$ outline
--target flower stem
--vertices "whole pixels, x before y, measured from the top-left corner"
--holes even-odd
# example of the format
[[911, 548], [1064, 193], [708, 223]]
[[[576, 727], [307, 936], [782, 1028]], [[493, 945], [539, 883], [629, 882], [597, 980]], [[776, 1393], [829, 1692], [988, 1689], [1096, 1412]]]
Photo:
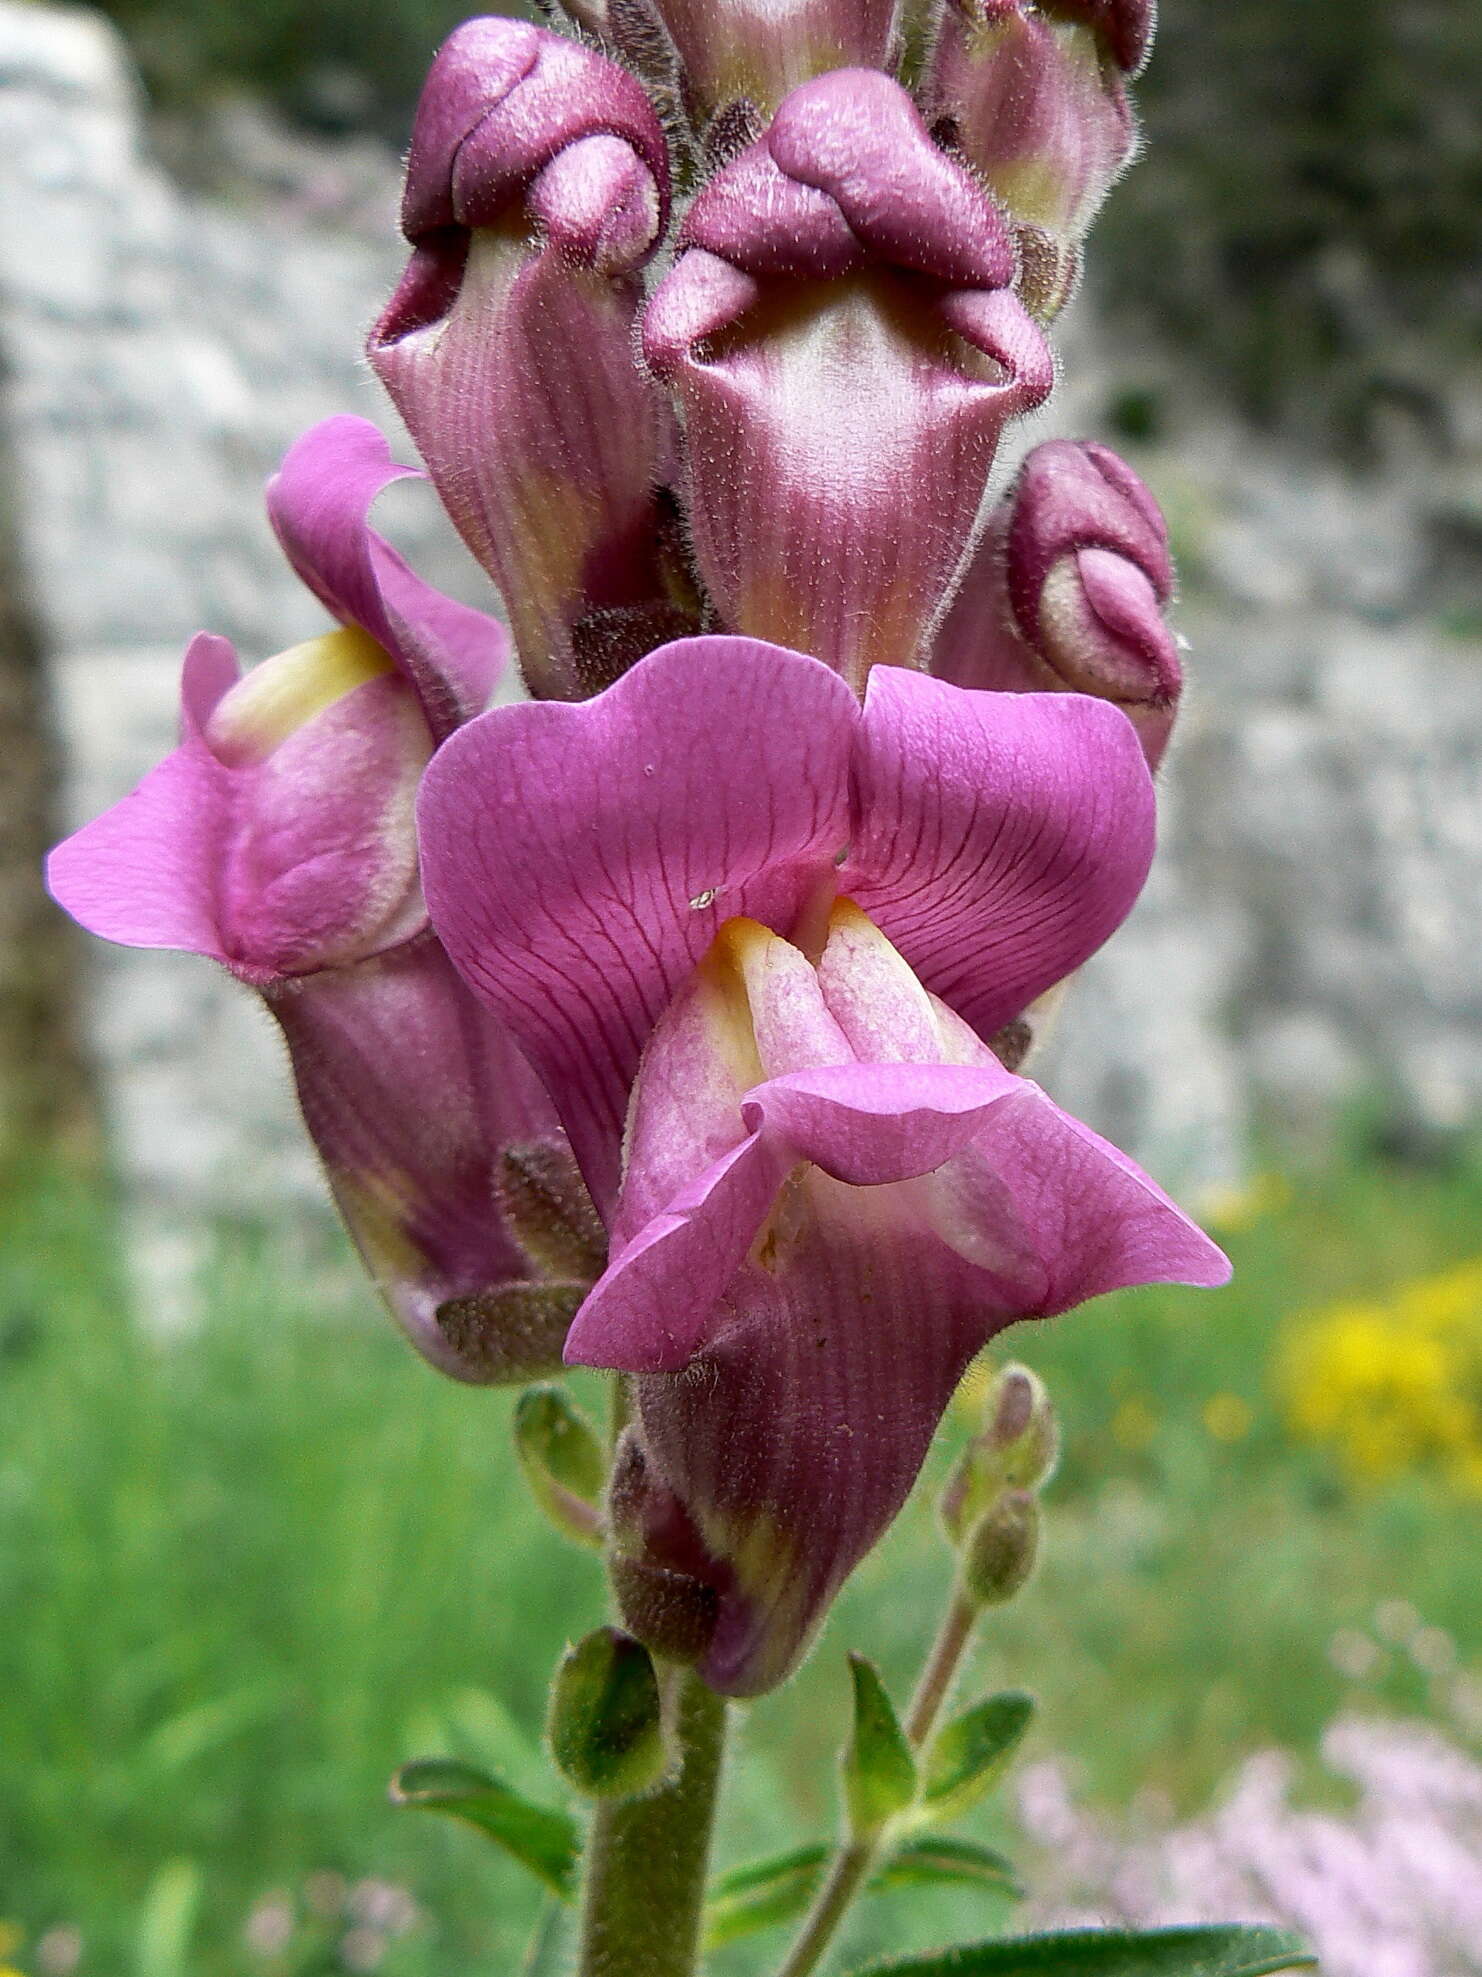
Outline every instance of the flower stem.
[[[886, 1832], [847, 1841], [837, 1852], [800, 1931], [776, 1977], [807, 1977], [816, 1969], [853, 1900], [868, 1881], [882, 1851]], [[979, 1609], [956, 1590], [926, 1660], [902, 1728], [913, 1749], [920, 1749], [930, 1736], [948, 1694], [973, 1631]]]
[[644, 1797], [598, 1804], [588, 1844], [578, 1977], [694, 1977], [712, 1829], [725, 1735], [725, 1703], [687, 1670], [676, 1674], [675, 1727], [681, 1758], [679, 1770], [669, 1782]]

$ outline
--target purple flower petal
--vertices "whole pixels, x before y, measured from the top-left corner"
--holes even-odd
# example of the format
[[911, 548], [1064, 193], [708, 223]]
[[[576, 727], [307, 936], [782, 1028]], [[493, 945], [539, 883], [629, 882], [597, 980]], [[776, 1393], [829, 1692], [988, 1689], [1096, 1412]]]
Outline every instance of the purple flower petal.
[[1155, 845], [1155, 798], [1135, 733], [1121, 711], [1085, 696], [974, 694], [890, 666], [870, 675], [863, 733], [855, 764], [856, 826], [840, 886], [901, 950], [921, 980], [987, 1039], [1050, 986], [1080, 966], [1126, 918], [1146, 878]]
[[827, 877], [848, 833], [848, 765], [860, 718], [846, 687], [819, 663], [751, 641], [717, 637], [683, 641], [650, 655], [603, 695], [581, 706], [530, 704], [494, 710], [445, 743], [424, 779], [419, 808], [425, 891], [439, 934], [475, 991], [503, 1016], [550, 1087], [599, 1206], [612, 1202], [627, 1093], [649, 1032], [724, 920], [745, 913], [772, 924], [791, 925], [807, 896]]
[[366, 521], [372, 504], [386, 486], [419, 473], [392, 461], [385, 437], [368, 421], [344, 414], [324, 421], [299, 438], [266, 490], [269, 514], [289, 561], [303, 581], [341, 623], [359, 625], [391, 655], [417, 692], [436, 739], [484, 708], [509, 656], [509, 634], [496, 619], [453, 601], [424, 582]]
[[57, 846], [47, 860], [47, 883], [54, 900], [88, 931], [126, 946], [176, 948], [226, 961], [215, 901], [217, 865], [229, 825], [228, 776], [201, 737], [201, 727], [237, 677], [237, 658], [229, 641], [202, 633], [188, 647], [182, 671], [182, 743], [127, 797]]

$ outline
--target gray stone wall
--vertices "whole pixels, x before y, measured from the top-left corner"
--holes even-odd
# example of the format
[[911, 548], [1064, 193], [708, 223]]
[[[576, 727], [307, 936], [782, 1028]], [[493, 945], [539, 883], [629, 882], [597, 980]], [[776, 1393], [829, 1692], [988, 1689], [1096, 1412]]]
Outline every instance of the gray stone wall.
[[[1242, 1174], [1252, 1107], [1269, 1100], [1312, 1119], [1367, 1082], [1421, 1126], [1453, 1126], [1482, 1108], [1482, 992], [1476, 954], [1482, 905], [1482, 660], [1466, 491], [1482, 442], [1463, 431], [1447, 477], [1423, 462], [1367, 488], [1213, 426], [1187, 423], [1182, 443], [1135, 459], [1169, 509], [1185, 572], [1181, 615], [1195, 686], [1164, 783], [1164, 853], [1135, 920], [1073, 986], [1041, 1064], [1055, 1092], [1193, 1198]], [[228, 633], [250, 661], [314, 630], [322, 618], [280, 559], [261, 512], [260, 486], [288, 442], [311, 421], [343, 408], [390, 418], [357, 357], [361, 333], [397, 271], [395, 161], [367, 150], [319, 159], [285, 140], [263, 180], [232, 204], [185, 195], [152, 160], [135, 85], [117, 41], [93, 15], [0, 2], [0, 417], [24, 490], [19, 527], [68, 764], [66, 810], [79, 821], [123, 793], [172, 741], [179, 650], [199, 626]], [[165, 1278], [189, 1249], [206, 1210], [264, 1210], [320, 1198], [266, 1018], [203, 962], [93, 948], [88, 961], [89, 1034], [102, 1069], [116, 1155]], [[1070, 383], [1032, 433], [1096, 430], [1113, 377], [1082, 302], [1068, 331]], [[474, 599], [480, 590], [429, 502], [396, 492], [394, 533], [429, 575]]]

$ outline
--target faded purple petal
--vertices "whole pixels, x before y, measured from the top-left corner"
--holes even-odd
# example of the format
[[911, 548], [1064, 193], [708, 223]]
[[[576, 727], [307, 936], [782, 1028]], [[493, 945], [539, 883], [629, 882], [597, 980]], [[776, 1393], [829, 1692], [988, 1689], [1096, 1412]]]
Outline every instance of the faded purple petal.
[[931, 670], [961, 686], [1011, 692], [1063, 688], [1096, 695], [1119, 704], [1136, 726], [1150, 764], [1156, 767], [1171, 734], [1183, 682], [1177, 644], [1163, 617], [1174, 582], [1166, 527], [1150, 491], [1114, 453], [1098, 445], [1057, 440], [1033, 449], [1014, 485], [996, 507], [934, 643]]
[[317, 424], [293, 445], [267, 489], [268, 512], [288, 559], [307, 586], [342, 624], [357, 624], [390, 654], [416, 691], [437, 740], [485, 706], [509, 658], [509, 634], [496, 619], [458, 603], [426, 584], [366, 521], [374, 500], [393, 481], [421, 475], [392, 461], [385, 437], [368, 421], [342, 414]]
[[633, 328], [640, 293], [632, 273], [659, 241], [668, 208], [667, 156], [661, 130], [637, 80], [586, 46], [526, 23], [488, 18], [464, 23], [439, 52], [418, 108], [402, 223], [415, 251], [405, 277], [371, 336], [369, 358], [413, 434], [444, 504], [470, 548], [501, 588], [528, 684], [541, 697], [581, 698], [616, 677], [637, 655], [694, 624], [681, 563], [666, 533], [659, 491], [671, 468], [672, 414], [632, 358]]
[[1003, 423], [1041, 401], [1054, 381], [1049, 350], [1009, 288], [1014, 252], [995, 208], [965, 168], [935, 147], [907, 93], [884, 74], [849, 68], [802, 85], [787, 97], [766, 135], [706, 184], [686, 217], [679, 256], [645, 313], [644, 348], [651, 367], [674, 388], [684, 413], [690, 520], [701, 575], [729, 628], [817, 653], [860, 687], [872, 663], [912, 663], [968, 544]]
[[654, 652], [600, 697], [580, 707], [530, 704], [493, 710], [444, 745], [424, 779], [419, 810], [426, 896], [440, 935], [470, 984], [508, 1023], [554, 1094], [594, 1196], [604, 1208], [612, 1201], [627, 1093], [647, 1035], [724, 920], [745, 913], [771, 924], [791, 925], [809, 894], [825, 881], [848, 832], [848, 764], [860, 717], [844, 685], [815, 661], [745, 640], [701, 637]]
[[[526, 1379], [559, 1364], [566, 1319], [575, 1300], [510, 1296], [504, 1367], [489, 1353], [475, 1360], [438, 1321], [439, 1309], [461, 1299], [495, 1300], [501, 1292], [526, 1293], [535, 1272], [495, 1206], [503, 1148], [559, 1139], [559, 1129], [537, 1078], [496, 1020], [476, 1004], [433, 937], [427, 936], [378, 958], [277, 988], [267, 1000], [288, 1042], [301, 1108], [343, 1218], [379, 1291], [415, 1346], [440, 1369], [462, 1380]], [[542, 1319], [519, 1335], [519, 1319]]]
[[971, 692], [885, 666], [870, 676], [862, 739], [855, 758], [856, 827], [839, 883], [904, 955], [926, 986], [967, 1020], [985, 1041], [1049, 987], [1079, 967], [1127, 917], [1147, 875], [1155, 843], [1155, 795], [1131, 725], [1119, 710], [1082, 695], [1012, 695]]

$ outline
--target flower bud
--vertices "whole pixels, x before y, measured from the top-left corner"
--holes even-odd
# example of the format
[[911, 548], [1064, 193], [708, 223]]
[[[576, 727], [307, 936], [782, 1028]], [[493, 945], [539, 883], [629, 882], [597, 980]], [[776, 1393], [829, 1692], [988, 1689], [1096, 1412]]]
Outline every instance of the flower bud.
[[650, 1654], [638, 1641], [613, 1626], [596, 1629], [568, 1651], [557, 1672], [551, 1693], [549, 1731], [552, 1754], [559, 1770], [578, 1791], [594, 1799], [624, 1799], [644, 1793], [659, 1782], [667, 1767], [658, 1684]]
[[514, 20], [483, 18], [464, 23], [439, 50], [419, 104], [407, 170], [402, 226], [414, 249], [406, 274], [371, 335], [369, 359], [406, 421], [459, 532], [502, 591], [528, 684], [538, 696], [576, 698], [601, 686], [651, 645], [691, 628], [682, 576], [667, 571], [657, 490], [667, 475], [672, 438], [668, 410], [632, 360], [638, 269], [660, 239], [668, 209], [668, 165], [662, 132], [639, 83], [618, 66], [574, 41]]
[[954, 1544], [960, 1544], [1004, 1490], [1038, 1490], [1049, 1480], [1058, 1457], [1058, 1428], [1049, 1395], [1039, 1377], [1023, 1365], [1011, 1364], [999, 1370], [984, 1399], [982, 1425], [964, 1451], [944, 1491], [939, 1508], [944, 1526]]
[[997, 212], [968, 172], [934, 146], [908, 94], [884, 74], [841, 69], [792, 91], [765, 135], [708, 183], [686, 217], [679, 260], [657, 290], [645, 316], [644, 349], [653, 370], [674, 388], [684, 413], [689, 521], [702, 576], [725, 627], [821, 656], [859, 688], [875, 662], [913, 663], [970, 538], [1003, 424], [1045, 398], [1054, 378], [1048, 347], [1012, 292], [1014, 253]]
[[781, 7], [762, 0], [654, 0], [677, 53], [692, 119], [701, 129], [717, 113], [734, 105], [747, 104], [764, 123], [794, 86], [829, 71], [847, 67], [889, 68], [895, 27], [896, 0], [793, 0]]
[[514, 1416], [514, 1444], [524, 1478], [539, 1507], [562, 1534], [583, 1545], [600, 1543], [602, 1526], [599, 1505], [607, 1473], [601, 1443], [587, 1418], [559, 1386], [541, 1384], [522, 1392]]
[[1052, 441], [1031, 451], [1015, 483], [993, 512], [934, 643], [931, 670], [958, 685], [1006, 691], [1064, 689], [1097, 695], [1122, 707], [1136, 728], [1150, 766], [1156, 767], [1167, 747], [1183, 683], [1177, 644], [1162, 615], [1174, 586], [1167, 531], [1157, 504], [1143, 482], [1110, 449], [1084, 442]]
[[974, 1525], [963, 1546], [960, 1565], [960, 1585], [968, 1598], [980, 1605], [1004, 1604], [1021, 1590], [1032, 1574], [1038, 1553], [1040, 1518], [1038, 1499], [1028, 1489], [1006, 1491]]
[[1018, 232], [1021, 264], [1019, 290], [1031, 312], [1044, 321], [1058, 312], [1073, 290], [1081, 242], [1104, 196], [1132, 154], [1137, 133], [1123, 78], [1110, 46], [1092, 16], [1110, 12], [1098, 7], [1040, 8], [1028, 0], [949, 0], [924, 92], [932, 119], [979, 174]]

